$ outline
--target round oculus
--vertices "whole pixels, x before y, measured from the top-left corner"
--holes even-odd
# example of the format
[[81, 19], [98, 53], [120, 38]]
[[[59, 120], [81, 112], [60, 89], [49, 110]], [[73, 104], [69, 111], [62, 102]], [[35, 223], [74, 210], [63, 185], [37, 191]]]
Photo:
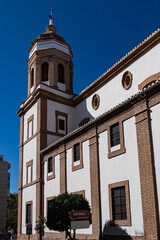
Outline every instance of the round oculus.
[[131, 72], [127, 71], [123, 74], [122, 79], [122, 85], [125, 90], [127, 90], [131, 87], [132, 83], [132, 78], [133, 80]]
[[95, 94], [92, 99], [92, 106], [94, 110], [97, 110], [100, 104], [100, 98], [98, 94]]

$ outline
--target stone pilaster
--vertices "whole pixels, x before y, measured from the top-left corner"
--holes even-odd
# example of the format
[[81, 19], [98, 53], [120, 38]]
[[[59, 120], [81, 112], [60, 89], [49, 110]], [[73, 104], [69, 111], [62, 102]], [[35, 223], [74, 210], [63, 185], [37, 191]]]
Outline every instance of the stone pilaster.
[[60, 150], [60, 194], [62, 194], [67, 191], [67, 187], [66, 176], [66, 152], [65, 145], [63, 145]]
[[138, 153], [139, 159], [139, 168], [140, 172], [141, 190], [142, 202], [143, 214], [144, 230], [145, 236], [145, 240], [158, 240], [158, 211], [157, 202], [156, 189], [155, 178], [154, 161], [153, 156], [152, 141], [150, 121], [150, 116], [149, 111], [146, 100], [144, 100], [135, 105], [136, 130], [137, 134]]
[[100, 235], [100, 229], [101, 225], [100, 216], [100, 205], [99, 180], [99, 170], [98, 151], [98, 139], [97, 137], [96, 130], [97, 129], [93, 130], [93, 134], [89, 141], [90, 157], [90, 169], [91, 187], [91, 202], [92, 218], [92, 222], [93, 230], [92, 235], [94, 239], [99, 239]]

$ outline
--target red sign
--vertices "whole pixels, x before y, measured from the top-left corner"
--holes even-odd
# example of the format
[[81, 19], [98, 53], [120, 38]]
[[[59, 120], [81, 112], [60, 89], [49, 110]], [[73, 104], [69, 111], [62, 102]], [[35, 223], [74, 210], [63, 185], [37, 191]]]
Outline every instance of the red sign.
[[86, 210], [82, 211], [72, 211], [70, 212], [70, 216], [71, 220], [84, 220], [89, 219], [89, 212]]

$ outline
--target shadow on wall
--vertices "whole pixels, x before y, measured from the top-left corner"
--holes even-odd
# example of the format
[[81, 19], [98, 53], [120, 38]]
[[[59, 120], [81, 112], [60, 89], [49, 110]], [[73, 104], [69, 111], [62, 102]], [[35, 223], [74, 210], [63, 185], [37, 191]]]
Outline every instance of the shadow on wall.
[[106, 221], [102, 232], [103, 238], [105, 240], [132, 240], [132, 237], [123, 229], [122, 228], [111, 221]]

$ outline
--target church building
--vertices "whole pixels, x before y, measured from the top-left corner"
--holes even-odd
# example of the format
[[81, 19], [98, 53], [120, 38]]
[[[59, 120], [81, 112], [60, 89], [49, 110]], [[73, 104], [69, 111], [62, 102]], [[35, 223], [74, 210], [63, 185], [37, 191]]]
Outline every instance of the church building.
[[[28, 239], [26, 232], [27, 223], [32, 223], [32, 234], [29, 239], [37, 239], [37, 234], [35, 229], [36, 221], [41, 213], [47, 219], [48, 204], [54, 197], [65, 192], [82, 194], [90, 203], [92, 214], [92, 224], [89, 228], [76, 230], [76, 239], [106, 239], [117, 240], [121, 239], [146, 240], [159, 240], [160, 192], [160, 57], [160, 29], [155, 32], [108, 70], [78, 95], [73, 94], [73, 70], [72, 53], [70, 45], [58, 34], [51, 18], [45, 33], [41, 34], [34, 41], [29, 51], [28, 70], [28, 96], [25, 101], [21, 103], [20, 108], [17, 113], [20, 117], [19, 173], [18, 216], [18, 240]], [[64, 240], [66, 234], [52, 231], [46, 227], [43, 238], [45, 240]]]

